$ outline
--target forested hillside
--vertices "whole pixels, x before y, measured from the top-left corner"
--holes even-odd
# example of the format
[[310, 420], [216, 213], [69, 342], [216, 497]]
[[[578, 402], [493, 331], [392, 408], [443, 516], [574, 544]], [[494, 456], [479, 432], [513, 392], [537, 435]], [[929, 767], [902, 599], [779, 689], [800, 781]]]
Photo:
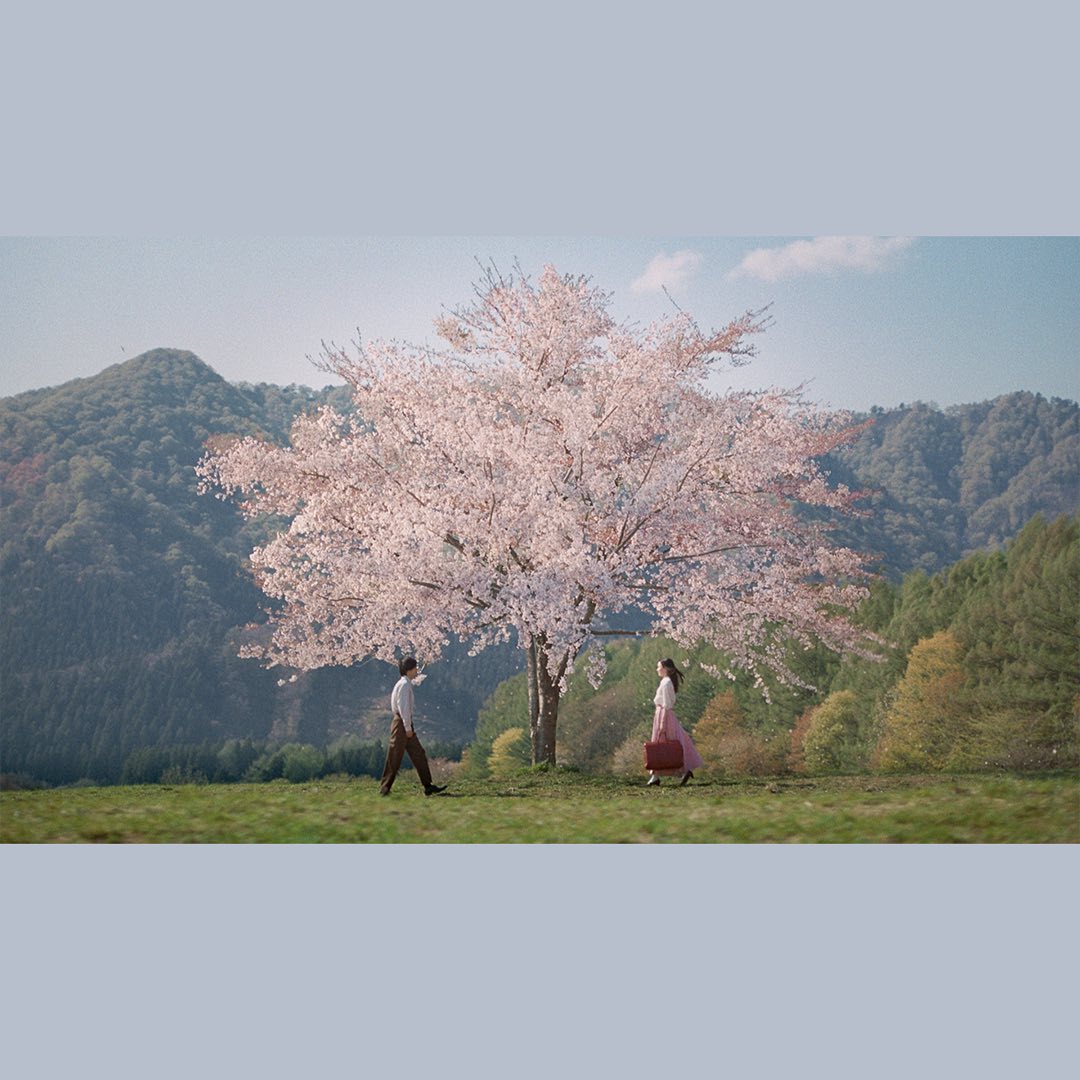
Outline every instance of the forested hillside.
[[829, 462], [834, 480], [870, 492], [864, 506], [872, 515], [843, 526], [844, 535], [854, 548], [879, 556], [878, 568], [895, 581], [914, 568], [934, 573], [978, 549], [1001, 546], [1039, 512], [1049, 519], [1074, 512], [1080, 504], [1080, 428], [1076, 403], [1019, 391], [987, 402], [942, 410], [920, 403], [887, 411], [875, 410], [866, 418], [874, 421], [856, 442]]
[[[126, 756], [137, 748], [217, 742], [236, 737], [323, 744], [343, 734], [383, 735], [382, 703], [397, 674], [386, 664], [362, 664], [349, 669], [301, 673], [293, 683], [236, 656], [244, 625], [259, 619], [263, 599], [243, 564], [261, 529], [242, 521], [232, 506], [198, 492], [194, 466], [213, 435], [254, 434], [285, 440], [293, 416], [326, 400], [347, 408], [348, 398], [342, 389], [230, 385], [191, 353], [158, 349], [85, 380], [0, 401], [0, 557], [4, 616], [0, 634], [2, 717], [0, 769], [58, 781], [119, 778]], [[477, 706], [502, 678], [514, 670], [515, 655], [503, 653], [496, 664], [443, 665], [424, 689], [425, 726], [437, 737], [462, 740], [471, 734]]]
[[[212, 436], [251, 433], [282, 441], [295, 414], [327, 401], [348, 408], [344, 389], [230, 385], [189, 352], [156, 350], [90, 378], [0, 401], [0, 575], [4, 618], [0, 633], [0, 770], [58, 782], [120, 779], [125, 761], [140, 750], [181, 745], [222, 745], [230, 738], [326, 745], [347, 734], [367, 739], [385, 734], [384, 700], [395, 674], [388, 665], [369, 663], [289, 677], [235, 657], [245, 625], [260, 618], [261, 598], [245, 567], [246, 556], [271, 524], [244, 523], [231, 505], [198, 493], [194, 467]], [[1078, 509], [1078, 411], [1075, 403], [1016, 393], [993, 401], [944, 411], [921, 405], [876, 412], [867, 434], [831, 463], [835, 479], [876, 492], [866, 501], [873, 514], [844, 527], [852, 544], [880, 555], [883, 572], [896, 581], [913, 568], [934, 572], [975, 549], [1001, 544], [1037, 511], [1049, 518]], [[435, 666], [418, 698], [429, 738], [469, 741], [484, 699], [522, 664], [513, 648], [469, 659], [462, 648]], [[574, 730], [571, 708], [566, 727], [569, 746], [593, 737]]]

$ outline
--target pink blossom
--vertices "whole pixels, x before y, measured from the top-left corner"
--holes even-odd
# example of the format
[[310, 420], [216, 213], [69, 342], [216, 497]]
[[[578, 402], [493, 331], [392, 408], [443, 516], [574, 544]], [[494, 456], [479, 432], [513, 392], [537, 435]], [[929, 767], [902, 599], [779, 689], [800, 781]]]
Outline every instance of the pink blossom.
[[[209, 452], [198, 468], [205, 488], [238, 497], [245, 514], [283, 516], [290, 524], [250, 557], [261, 590], [277, 602], [270, 641], [248, 647], [248, 654], [303, 670], [370, 656], [392, 660], [405, 650], [432, 661], [454, 636], [479, 649], [514, 638], [525, 647], [534, 642], [549, 677], [562, 686], [580, 652], [619, 628], [618, 611], [647, 612], [653, 630], [688, 647], [705, 640], [757, 675], [767, 667], [786, 683], [800, 683], [786, 665], [776, 631], [839, 650], [861, 649], [862, 636], [845, 615], [864, 596], [862, 557], [831, 542], [827, 528], [795, 513], [798, 504], [845, 510], [856, 496], [829, 484], [816, 459], [860, 430], [805, 405], [798, 391], [714, 393], [706, 378], [722, 360], [744, 361], [754, 352], [748, 340], [764, 326], [759, 313], [747, 313], [719, 331], [702, 332], [686, 314], [637, 330], [611, 321], [608, 297], [580, 277], [563, 277], [547, 266], [537, 282], [489, 273], [474, 303], [436, 321], [445, 351], [376, 340], [354, 351], [327, 350], [322, 363], [351, 386], [356, 414], [345, 416], [329, 408], [296, 420], [287, 447], [247, 438]], [[602, 658], [590, 670], [595, 685], [602, 676]]]

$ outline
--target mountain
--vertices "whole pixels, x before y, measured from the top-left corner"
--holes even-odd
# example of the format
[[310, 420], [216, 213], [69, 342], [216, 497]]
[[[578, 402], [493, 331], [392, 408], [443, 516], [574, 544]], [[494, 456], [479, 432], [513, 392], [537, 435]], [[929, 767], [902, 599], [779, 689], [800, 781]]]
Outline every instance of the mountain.
[[[348, 408], [345, 389], [231, 385], [190, 352], [160, 349], [54, 389], [33, 391], [0, 401], [0, 563], [4, 616], [0, 632], [0, 769], [61, 781], [88, 777], [116, 779], [126, 754], [137, 747], [200, 743], [242, 737], [325, 743], [344, 733], [385, 737], [384, 701], [397, 675], [390, 665], [374, 663], [301, 674], [279, 688], [280, 673], [236, 657], [241, 628], [260, 617], [263, 599], [245, 568], [245, 559], [266, 528], [244, 522], [230, 504], [198, 493], [194, 467], [212, 435], [257, 434], [284, 441], [293, 416], [327, 401]], [[434, 666], [421, 698], [426, 730], [435, 738], [461, 741], [470, 736], [480, 704], [500, 680], [517, 669], [517, 656], [506, 650], [495, 657]]]
[[[242, 521], [232, 504], [198, 493], [194, 468], [211, 436], [253, 434], [284, 441], [294, 416], [325, 403], [348, 409], [346, 389], [229, 384], [189, 351], [158, 349], [85, 379], [0, 400], [0, 578], [4, 616], [0, 631], [0, 769], [64, 783], [87, 777], [116, 780], [126, 756], [138, 748], [222, 742], [233, 737], [325, 744], [346, 733], [385, 738], [385, 700], [396, 674], [376, 661], [300, 675], [279, 687], [280, 674], [235, 656], [243, 626], [260, 619], [263, 599], [246, 571], [246, 555], [266, 534], [267, 525]], [[867, 434], [829, 462], [835, 480], [876, 492], [867, 500], [874, 514], [844, 527], [850, 544], [879, 554], [886, 573], [897, 578], [913, 567], [934, 571], [978, 547], [1001, 543], [1038, 510], [1049, 518], [1078, 509], [1077, 404], [1016, 393], [990, 402], [942, 411], [922, 404], [875, 411]], [[496, 686], [522, 666], [519, 652], [509, 647], [469, 659], [463, 647], [428, 669], [431, 676], [418, 694], [423, 730], [433, 740], [465, 741], [471, 738], [481, 705]]]
[[862, 505], [871, 515], [842, 525], [840, 534], [851, 547], [875, 555], [879, 569], [895, 581], [914, 568], [934, 573], [979, 549], [1001, 547], [1039, 512], [1049, 519], [1074, 512], [1080, 504], [1080, 412], [1075, 402], [1019, 391], [984, 403], [957, 406], [944, 410], [920, 402], [887, 411], [878, 409], [858, 419], [873, 421], [855, 443], [826, 460], [834, 481], [870, 492]]

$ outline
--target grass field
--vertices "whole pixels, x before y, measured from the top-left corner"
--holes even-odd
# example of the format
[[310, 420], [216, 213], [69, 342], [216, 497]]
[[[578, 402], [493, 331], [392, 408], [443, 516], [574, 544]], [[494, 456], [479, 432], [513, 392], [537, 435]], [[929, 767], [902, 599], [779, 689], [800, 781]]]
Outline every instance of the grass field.
[[1080, 841], [1080, 784], [1077, 777], [961, 776], [854, 777], [694, 782], [681, 789], [669, 783], [647, 790], [639, 780], [588, 777], [561, 770], [524, 770], [512, 780], [455, 781], [444, 794], [423, 798], [413, 773], [403, 773], [389, 798], [381, 798], [375, 780], [333, 778], [302, 784], [289, 783], [75, 788], [3, 793], [0, 797], [0, 840], [7, 843], [835, 843], [1075, 843]]

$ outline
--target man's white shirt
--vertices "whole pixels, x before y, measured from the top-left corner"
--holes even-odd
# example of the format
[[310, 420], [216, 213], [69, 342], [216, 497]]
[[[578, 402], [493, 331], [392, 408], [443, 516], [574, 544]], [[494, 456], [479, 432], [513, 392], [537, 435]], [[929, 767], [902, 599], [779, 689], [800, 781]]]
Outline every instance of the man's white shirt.
[[407, 731], [411, 731], [413, 726], [414, 700], [411, 681], [403, 675], [393, 689], [391, 697], [391, 712], [400, 714], [404, 722]]

